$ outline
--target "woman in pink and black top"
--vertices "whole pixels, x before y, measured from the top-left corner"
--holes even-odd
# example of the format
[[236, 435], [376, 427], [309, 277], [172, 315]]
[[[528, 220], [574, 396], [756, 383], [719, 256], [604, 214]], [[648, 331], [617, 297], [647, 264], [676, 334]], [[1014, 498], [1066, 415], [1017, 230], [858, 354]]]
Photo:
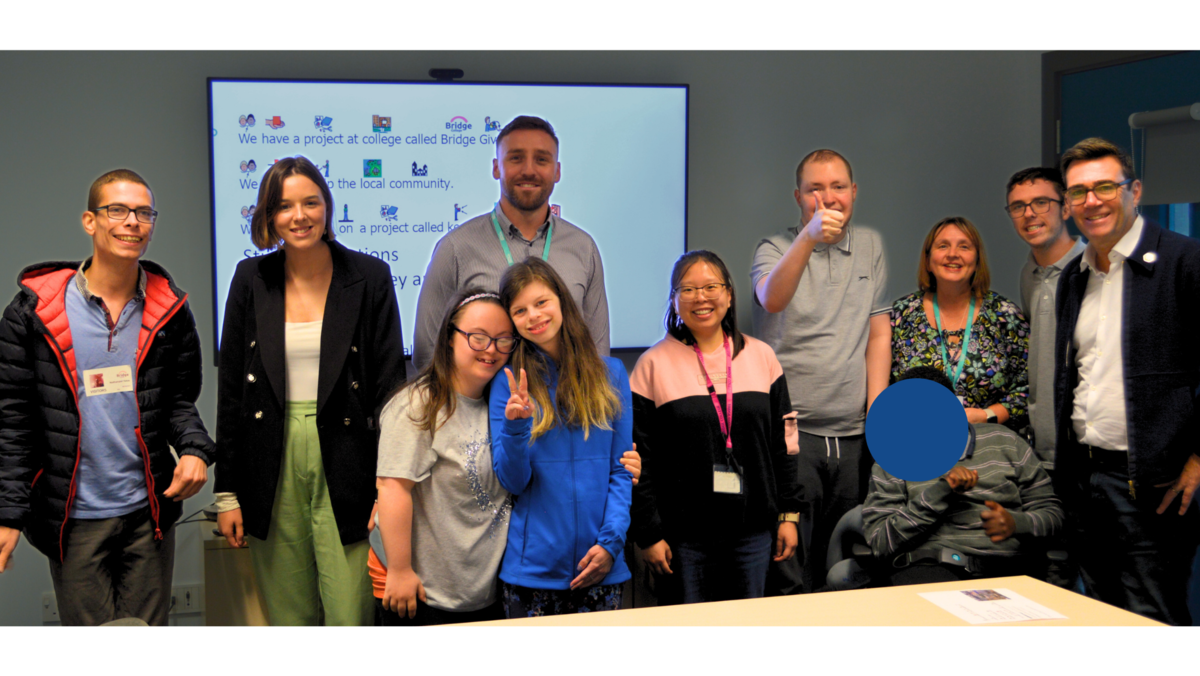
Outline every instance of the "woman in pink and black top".
[[782, 369], [769, 345], [737, 331], [734, 290], [727, 268], [718, 256], [708, 251], [692, 251], [682, 256], [674, 265], [666, 320], [667, 336], [641, 356], [630, 378], [634, 413], [634, 442], [643, 459], [643, 474], [633, 496], [631, 535], [662, 586], [681, 588], [684, 603], [762, 597], [770, 560], [790, 559], [797, 545], [797, 525], [803, 494], [796, 478], [797, 429]]

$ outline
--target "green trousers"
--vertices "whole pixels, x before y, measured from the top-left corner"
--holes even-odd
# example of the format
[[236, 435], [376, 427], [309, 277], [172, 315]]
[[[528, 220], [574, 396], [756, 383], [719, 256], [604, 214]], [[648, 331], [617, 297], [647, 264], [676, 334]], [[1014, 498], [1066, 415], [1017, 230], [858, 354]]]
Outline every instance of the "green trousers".
[[373, 598], [367, 563], [370, 542], [366, 540], [346, 546], [341, 544], [323, 468], [316, 422], [316, 402], [287, 402], [284, 452], [267, 539], [248, 538], [255, 577], [265, 601], [268, 620], [274, 626], [312, 626], [321, 624], [322, 610], [325, 626], [371, 625], [373, 621]]

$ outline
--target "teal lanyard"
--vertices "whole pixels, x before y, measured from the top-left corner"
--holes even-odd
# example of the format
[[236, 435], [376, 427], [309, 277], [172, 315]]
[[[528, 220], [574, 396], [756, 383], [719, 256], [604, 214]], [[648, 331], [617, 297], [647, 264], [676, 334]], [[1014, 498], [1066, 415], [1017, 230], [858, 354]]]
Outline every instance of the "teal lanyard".
[[[491, 214], [491, 219], [497, 236], [500, 242], [507, 262], [510, 267], [515, 263], [505, 236], [496, 216], [496, 210], [500, 208], [497, 202], [493, 211]], [[542, 255], [542, 259], [548, 262], [551, 244], [553, 221], [548, 216], [548, 221], [546, 235], [546, 240]]]
[[957, 383], [965, 365], [968, 345], [972, 330], [975, 305], [975, 296], [971, 296], [966, 327], [960, 349], [960, 355], [957, 366], [952, 375], [949, 370], [950, 365], [945, 336], [942, 332], [940, 317], [940, 312], [936, 292], [931, 301], [935, 312], [935, 320], [939, 334], [939, 344], [944, 366], [953, 386], [957, 390]]

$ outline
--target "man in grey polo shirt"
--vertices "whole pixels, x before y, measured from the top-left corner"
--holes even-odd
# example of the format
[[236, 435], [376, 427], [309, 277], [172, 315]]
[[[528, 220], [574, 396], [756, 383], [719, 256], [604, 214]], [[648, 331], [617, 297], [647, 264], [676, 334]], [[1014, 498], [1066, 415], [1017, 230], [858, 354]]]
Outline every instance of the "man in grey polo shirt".
[[1069, 215], [1069, 208], [1063, 199], [1064, 185], [1060, 171], [1054, 168], [1034, 167], [1016, 172], [1008, 181], [1006, 207], [1018, 235], [1031, 249], [1029, 257], [1021, 272], [1020, 281], [1022, 308], [1030, 322], [1031, 331], [1028, 360], [1029, 391], [1028, 402], [1034, 449], [1046, 472], [1053, 472], [1055, 439], [1053, 399], [1056, 319], [1055, 310], [1056, 293], [1060, 275], [1068, 263], [1083, 254], [1087, 243], [1082, 238], [1072, 239], [1064, 221]]
[[469, 220], [439, 240], [426, 271], [418, 302], [412, 364], [420, 370], [431, 360], [438, 330], [449, 299], [461, 288], [472, 285], [495, 290], [506, 268], [533, 255], [547, 260], [568, 285], [602, 356], [609, 355], [609, 317], [601, 256], [590, 234], [552, 213], [547, 201], [561, 176], [557, 138], [550, 123], [534, 116], [517, 116], [501, 130], [496, 141], [497, 156], [493, 161], [492, 175], [500, 181], [501, 199], [492, 211]]
[[880, 236], [874, 231], [850, 223], [857, 192], [849, 162], [835, 151], [824, 149], [809, 153], [797, 166], [795, 198], [801, 210], [801, 224], [761, 241], [755, 252], [751, 274], [754, 290], [753, 315], [755, 334], [774, 349], [786, 376], [800, 437], [799, 470], [809, 512], [801, 516], [802, 563], [774, 564], [768, 593], [783, 594], [811, 591], [824, 584], [827, 546], [833, 528], [844, 513], [864, 501], [873, 462], [863, 440], [866, 410], [877, 395], [887, 386], [891, 361], [891, 334], [885, 260]]

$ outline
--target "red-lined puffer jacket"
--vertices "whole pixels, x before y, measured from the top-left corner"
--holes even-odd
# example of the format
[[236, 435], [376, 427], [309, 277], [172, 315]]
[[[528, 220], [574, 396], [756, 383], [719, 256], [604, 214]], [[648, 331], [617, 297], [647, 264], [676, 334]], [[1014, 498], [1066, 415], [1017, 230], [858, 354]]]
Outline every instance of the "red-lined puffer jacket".
[[[76, 262], [53, 262], [29, 266], [17, 277], [20, 290], [0, 319], [0, 525], [21, 528], [34, 546], [49, 557], [61, 561], [65, 553], [63, 530], [75, 491], [75, 476], [80, 454], [80, 418], [76, 395], [77, 370], [65, 303], [66, 290], [80, 264]], [[159, 265], [142, 260], [147, 276], [146, 298], [138, 341], [136, 393], [140, 416], [138, 438], [145, 465], [151, 513], [160, 537], [181, 515], [182, 503], [161, 497], [172, 481], [176, 462], [167, 445], [173, 445], [179, 455], [195, 455], [211, 465], [215, 447], [194, 405], [201, 388], [202, 362], [199, 338], [185, 295]]]

